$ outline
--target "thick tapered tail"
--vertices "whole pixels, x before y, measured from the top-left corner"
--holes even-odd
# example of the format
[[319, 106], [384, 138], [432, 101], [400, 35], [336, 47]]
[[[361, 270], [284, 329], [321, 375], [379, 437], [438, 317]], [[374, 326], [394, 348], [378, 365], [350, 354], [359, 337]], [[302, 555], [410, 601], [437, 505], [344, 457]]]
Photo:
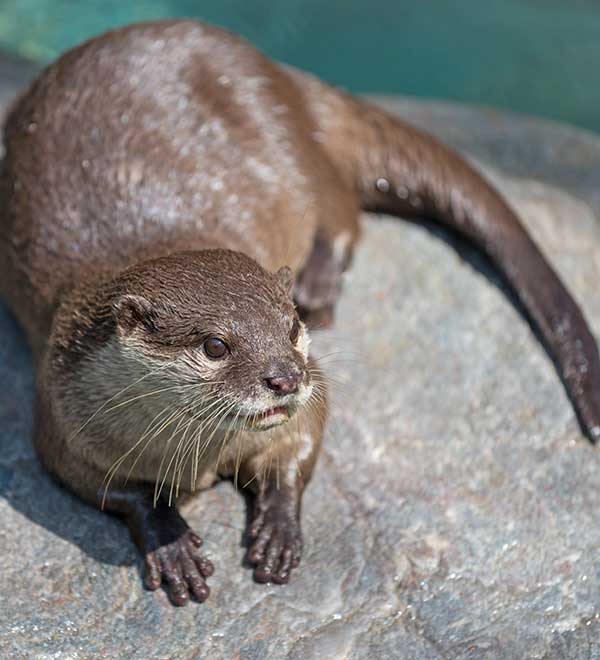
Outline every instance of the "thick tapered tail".
[[[584, 432], [594, 442], [600, 439], [600, 359], [597, 344], [577, 304], [530, 237], [515, 214], [496, 190], [459, 156], [432, 137], [406, 125], [377, 107], [356, 103], [353, 107], [354, 138], [342, 158], [346, 175], [353, 178], [366, 209], [379, 210], [403, 216], [423, 215], [437, 220], [465, 236], [491, 258], [514, 291], [540, 335], [560, 374]], [[342, 135], [338, 134], [335, 149], [342, 143]]]

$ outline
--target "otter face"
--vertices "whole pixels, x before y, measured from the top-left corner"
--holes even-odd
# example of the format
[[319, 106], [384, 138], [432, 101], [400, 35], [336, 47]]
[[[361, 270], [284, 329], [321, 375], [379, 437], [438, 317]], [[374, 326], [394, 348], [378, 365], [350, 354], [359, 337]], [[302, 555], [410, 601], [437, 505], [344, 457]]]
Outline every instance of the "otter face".
[[186, 408], [188, 414], [207, 426], [264, 430], [283, 423], [308, 401], [313, 391], [308, 363], [309, 340], [307, 330], [299, 319], [291, 299], [291, 272], [284, 267], [273, 276], [251, 259], [240, 253], [222, 250], [209, 250], [194, 253], [179, 253], [135, 266], [121, 275], [119, 290], [113, 305], [121, 359], [128, 363], [128, 373], [138, 365], [141, 370], [156, 369], [164, 389], [160, 399], [180, 408]]

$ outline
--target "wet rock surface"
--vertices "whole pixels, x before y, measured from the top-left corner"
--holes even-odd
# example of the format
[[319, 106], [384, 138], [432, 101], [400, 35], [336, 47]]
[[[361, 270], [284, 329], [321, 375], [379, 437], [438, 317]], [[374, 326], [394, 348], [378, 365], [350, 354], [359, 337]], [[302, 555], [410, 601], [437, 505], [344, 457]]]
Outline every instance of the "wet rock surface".
[[[306, 547], [302, 565], [285, 587], [256, 585], [243, 562], [244, 499], [226, 482], [200, 496], [184, 512], [203, 538], [216, 570], [208, 603], [174, 609], [163, 592], [152, 594], [140, 586], [141, 563], [123, 525], [86, 506], [49, 480], [36, 461], [30, 440], [34, 377], [24, 338], [5, 307], [0, 307], [0, 469], [0, 656], [15, 658], [334, 658], [600, 658], [600, 525], [596, 510], [600, 488], [600, 454], [583, 439], [553, 366], [502, 288], [493, 270], [478, 255], [435, 226], [383, 218], [365, 218], [365, 237], [347, 282], [335, 329], [315, 335], [314, 345], [334, 381], [332, 410], [323, 454], [306, 496], [303, 516]], [[508, 197], [582, 305], [596, 333], [600, 337], [600, 184], [600, 140], [572, 129], [495, 112], [400, 100], [391, 104], [403, 115], [435, 132], [473, 157]]]

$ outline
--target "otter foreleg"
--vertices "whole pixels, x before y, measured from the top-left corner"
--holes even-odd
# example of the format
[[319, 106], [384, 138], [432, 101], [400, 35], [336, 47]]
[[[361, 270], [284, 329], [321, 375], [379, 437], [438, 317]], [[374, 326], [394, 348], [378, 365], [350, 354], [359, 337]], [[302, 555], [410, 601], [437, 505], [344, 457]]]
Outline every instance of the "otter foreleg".
[[[299, 566], [303, 547], [303, 540], [301, 528], [301, 504], [304, 488], [311, 476], [320, 448], [326, 414], [326, 394], [323, 389], [315, 398], [314, 403], [299, 413], [297, 421], [292, 420], [278, 432], [288, 435], [277, 447], [267, 449], [261, 455], [255, 456], [242, 467], [242, 476], [250, 478], [252, 489], [255, 493], [251, 520], [248, 530], [250, 545], [247, 557], [249, 562], [255, 566], [254, 575], [257, 582], [288, 583], [292, 570]], [[272, 456], [277, 451], [278, 457]]]
[[107, 499], [106, 505], [110, 510], [123, 513], [132, 537], [144, 556], [146, 569], [145, 584], [150, 590], [156, 590], [164, 583], [174, 605], [186, 605], [191, 594], [200, 602], [204, 602], [211, 592], [205, 580], [213, 574], [213, 564], [201, 553], [202, 539], [191, 530], [176, 508], [161, 500], [154, 506], [152, 495], [130, 489], [127, 492], [113, 492]]
[[276, 484], [268, 482], [255, 498], [252, 521], [248, 533], [252, 541], [248, 555], [248, 561], [255, 565], [254, 577], [259, 582], [287, 583], [292, 569], [297, 568], [300, 562], [303, 544], [300, 519], [301, 490], [295, 485], [277, 488]]
[[154, 505], [152, 492], [142, 487], [129, 486], [123, 490], [111, 488], [104, 499], [102, 508], [123, 518], [127, 524], [132, 538], [144, 556], [146, 569], [145, 584], [151, 590], [156, 590], [164, 583], [174, 605], [185, 605], [192, 594], [201, 603], [209, 596], [210, 590], [205, 580], [213, 573], [213, 564], [201, 553], [202, 539], [191, 530], [176, 508], [161, 499]]

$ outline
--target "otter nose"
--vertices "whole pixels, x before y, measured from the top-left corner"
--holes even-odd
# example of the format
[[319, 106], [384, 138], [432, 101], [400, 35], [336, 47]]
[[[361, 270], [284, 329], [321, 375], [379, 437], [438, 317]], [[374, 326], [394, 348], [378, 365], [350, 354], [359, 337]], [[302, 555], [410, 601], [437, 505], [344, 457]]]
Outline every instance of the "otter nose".
[[302, 373], [293, 373], [286, 375], [280, 375], [272, 377], [267, 377], [264, 379], [267, 387], [273, 391], [278, 395], [285, 395], [297, 392], [300, 383], [302, 379]]

